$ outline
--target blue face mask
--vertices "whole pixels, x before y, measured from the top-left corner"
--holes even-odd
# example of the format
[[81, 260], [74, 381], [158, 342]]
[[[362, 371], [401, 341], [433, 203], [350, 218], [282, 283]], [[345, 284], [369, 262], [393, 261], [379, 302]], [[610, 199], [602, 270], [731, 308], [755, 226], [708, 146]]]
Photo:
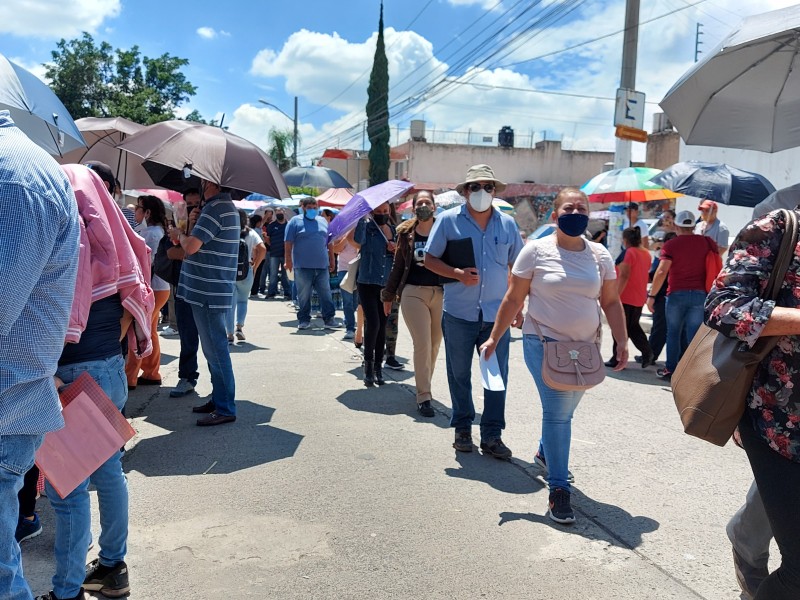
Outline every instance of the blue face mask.
[[309, 219], [316, 219], [319, 214], [319, 213], [318, 209], [306, 209], [304, 212], [304, 216]]
[[589, 216], [585, 214], [575, 213], [569, 213], [559, 216], [557, 221], [559, 229], [568, 236], [573, 237], [579, 237], [586, 231], [589, 221]]

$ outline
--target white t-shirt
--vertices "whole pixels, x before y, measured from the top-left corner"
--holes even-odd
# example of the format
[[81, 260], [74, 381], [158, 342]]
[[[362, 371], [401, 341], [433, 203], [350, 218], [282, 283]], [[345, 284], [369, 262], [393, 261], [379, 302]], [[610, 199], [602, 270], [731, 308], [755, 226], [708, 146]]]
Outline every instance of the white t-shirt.
[[[643, 219], [638, 219], [633, 227], [639, 228], [641, 235], [642, 239], [649, 237], [649, 231], [647, 223], [642, 220]], [[623, 230], [631, 227], [630, 221], [626, 216], [623, 220]]]
[[[160, 241], [165, 234], [164, 229], [159, 225], [153, 225], [143, 228], [139, 233], [144, 239], [151, 252], [150, 258], [151, 260], [151, 267]], [[170, 291], [170, 286], [168, 282], [154, 274], [151, 279], [151, 289], [154, 291]]]
[[263, 244], [263, 241], [260, 235], [254, 230], [250, 229], [247, 234], [243, 239], [248, 249], [248, 256], [250, 261], [252, 261], [254, 248], [259, 244]]
[[613, 259], [608, 251], [600, 244], [586, 241], [583, 251], [571, 251], [558, 247], [555, 234], [526, 243], [511, 271], [514, 275], [531, 280], [526, 318], [523, 327], [523, 334], [537, 334], [530, 317], [536, 318], [544, 336], [561, 341], [594, 341], [600, 322], [599, 298], [602, 282], [616, 279]]

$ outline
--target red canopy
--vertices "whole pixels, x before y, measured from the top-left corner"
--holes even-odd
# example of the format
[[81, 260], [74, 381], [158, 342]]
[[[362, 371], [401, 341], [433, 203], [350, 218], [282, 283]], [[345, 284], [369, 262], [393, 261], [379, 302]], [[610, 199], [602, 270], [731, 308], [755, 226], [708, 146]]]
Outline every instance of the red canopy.
[[343, 188], [331, 188], [322, 194], [316, 197], [319, 206], [337, 207], [338, 208], [345, 206], [353, 195], [351, 191]]

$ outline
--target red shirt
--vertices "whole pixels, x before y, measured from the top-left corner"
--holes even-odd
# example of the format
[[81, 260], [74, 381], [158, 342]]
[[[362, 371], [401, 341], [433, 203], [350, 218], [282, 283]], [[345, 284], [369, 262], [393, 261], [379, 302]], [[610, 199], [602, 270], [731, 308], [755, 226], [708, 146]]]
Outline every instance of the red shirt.
[[706, 292], [705, 283], [705, 259], [710, 247], [705, 236], [693, 235], [681, 235], [668, 241], [663, 245], [660, 259], [672, 261], [668, 276], [668, 294], [678, 291], [699, 291]]
[[[629, 277], [624, 289], [620, 295], [621, 303], [636, 307], [640, 307], [644, 305], [646, 301], [647, 291], [647, 286], [649, 278], [649, 271], [651, 264], [651, 256], [649, 252], [640, 247], [630, 247], [626, 249], [624, 258], [622, 262], [629, 266]], [[617, 275], [619, 279], [619, 267], [617, 267]]]

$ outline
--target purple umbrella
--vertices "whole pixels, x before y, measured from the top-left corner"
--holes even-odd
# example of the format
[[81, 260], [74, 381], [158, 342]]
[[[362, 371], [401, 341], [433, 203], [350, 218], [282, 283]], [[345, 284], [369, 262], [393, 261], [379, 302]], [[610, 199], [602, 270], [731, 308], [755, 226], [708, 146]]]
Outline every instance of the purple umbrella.
[[395, 180], [388, 181], [368, 188], [354, 195], [334, 218], [331, 222], [328, 229], [329, 235], [329, 240], [339, 238], [354, 228], [358, 222], [362, 218], [375, 208], [386, 202], [393, 202], [406, 193], [414, 184], [410, 182]]

